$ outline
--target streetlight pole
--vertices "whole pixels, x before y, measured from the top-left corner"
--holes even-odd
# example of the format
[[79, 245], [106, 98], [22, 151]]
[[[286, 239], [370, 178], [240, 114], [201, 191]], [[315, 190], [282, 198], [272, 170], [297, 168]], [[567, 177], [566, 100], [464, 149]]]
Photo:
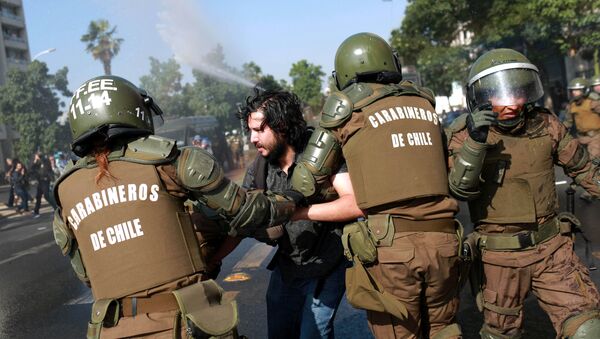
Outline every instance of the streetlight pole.
[[34, 61], [39, 57], [46, 54], [52, 53], [52, 52], [56, 51], [56, 48], [51, 48], [44, 50], [36, 54], [32, 59], [32, 61]]

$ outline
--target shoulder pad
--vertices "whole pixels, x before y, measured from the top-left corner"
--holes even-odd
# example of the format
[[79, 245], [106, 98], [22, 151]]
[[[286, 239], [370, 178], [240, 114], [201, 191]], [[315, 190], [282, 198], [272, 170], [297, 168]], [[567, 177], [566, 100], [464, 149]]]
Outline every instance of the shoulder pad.
[[177, 174], [183, 185], [189, 189], [207, 191], [213, 189], [220, 184], [224, 177], [222, 167], [218, 165], [217, 160], [209, 153], [196, 147], [189, 146], [181, 148], [181, 152], [177, 159]]
[[588, 94], [588, 98], [592, 100], [599, 101], [600, 99], [600, 94], [597, 93], [592, 91]]
[[324, 105], [321, 117], [320, 125], [324, 128], [331, 128], [339, 126], [351, 117], [353, 110], [353, 103], [349, 97], [343, 92], [333, 92], [327, 99]]
[[434, 92], [430, 89], [426, 87], [421, 87], [412, 82], [413, 81], [405, 80], [398, 85], [402, 90], [403, 94], [411, 94], [420, 96], [428, 100], [434, 108], [436, 104], [435, 100], [435, 96]]
[[348, 97], [353, 104], [357, 103], [366, 98], [370, 97], [374, 92], [372, 88], [368, 84], [364, 83], [355, 83], [342, 90]]
[[140, 160], [146, 163], [159, 163], [170, 158], [176, 146], [176, 142], [175, 140], [153, 135], [151, 135], [137, 139], [129, 143], [125, 152], [125, 157], [134, 160]]
[[81, 158], [76, 162], [72, 160], [68, 161], [62, 173], [59, 177], [55, 182], [53, 186], [53, 195], [58, 206], [61, 206], [60, 200], [58, 196], [58, 188], [60, 183], [68, 176], [73, 172], [81, 168], [85, 168], [87, 163], [86, 158]]

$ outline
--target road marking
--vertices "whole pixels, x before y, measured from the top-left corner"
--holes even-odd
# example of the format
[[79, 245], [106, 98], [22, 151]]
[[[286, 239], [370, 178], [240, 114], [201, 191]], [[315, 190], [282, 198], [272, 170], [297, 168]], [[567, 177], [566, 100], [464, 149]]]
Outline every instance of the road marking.
[[82, 293], [81, 295], [66, 302], [65, 305], [71, 305], [86, 304], [90, 304], [94, 302], [93, 296], [90, 289], [89, 289]]
[[235, 272], [243, 270], [243, 269], [258, 268], [274, 249], [274, 247], [268, 245], [263, 243], [256, 243], [251, 248], [237, 264], [233, 267], [232, 271]]
[[51, 241], [41, 245], [35, 246], [23, 251], [15, 253], [15, 254], [8, 258], [0, 261], [0, 265], [11, 262], [24, 256], [38, 253], [45, 249], [56, 245], [55, 241]]
[[565, 180], [563, 181], [559, 181], [555, 182], [555, 185], [560, 185], [567, 184], [567, 181]]

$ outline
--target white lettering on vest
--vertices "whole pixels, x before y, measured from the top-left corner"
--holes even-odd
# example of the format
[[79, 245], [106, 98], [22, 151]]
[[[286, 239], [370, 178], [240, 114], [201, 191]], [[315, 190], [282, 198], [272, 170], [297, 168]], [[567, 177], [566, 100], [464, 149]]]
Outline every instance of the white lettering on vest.
[[405, 147], [405, 145], [404, 138], [402, 133], [395, 133], [391, 135], [392, 139], [392, 146], [395, 148], [401, 147]]
[[136, 192], [137, 188], [137, 185], [133, 184], [129, 184], [128, 187], [128, 200], [131, 201], [135, 201], [137, 200], [137, 196]]
[[90, 235], [93, 250], [97, 251], [110, 245], [114, 245], [120, 243], [139, 237], [143, 236], [144, 234], [139, 218], [130, 220], [108, 227], [104, 230], [100, 230], [91, 234]]
[[407, 106], [399, 107], [398, 106], [394, 108], [392, 107], [370, 114], [367, 118], [374, 129], [389, 122], [406, 119], [410, 119], [421, 120], [431, 122], [435, 125], [439, 125], [439, 116], [435, 113], [423, 108], [417, 107], [409, 107]]
[[370, 122], [373, 127], [373, 128], [377, 128], [379, 125], [376, 121], [375, 117], [371, 115], [371, 116], [368, 117], [368, 118]]
[[[72, 226], [74, 230], [77, 230], [82, 221], [90, 215], [103, 208], [111, 205], [129, 202], [150, 200], [152, 202], [157, 202], [159, 198], [160, 185], [154, 184], [149, 188], [147, 184], [128, 184], [126, 185], [120, 185], [104, 189], [99, 192], [95, 192], [88, 196], [83, 198], [82, 202], [77, 203], [74, 207], [69, 210], [69, 214], [66, 216], [68, 223]], [[119, 233], [119, 229], [115, 228], [114, 232], [110, 237], [116, 237], [118, 243]], [[128, 239], [129, 237], [127, 229], [123, 229], [120, 234]], [[131, 234], [137, 234], [136, 231]]]
[[147, 193], [148, 193], [147, 189], [147, 185], [145, 184], [141, 184], [139, 188], [139, 192], [138, 197], [139, 195], [139, 200], [145, 201], [147, 198]]
[[158, 185], [153, 185], [151, 186], [150, 201], [155, 202], [158, 200], [158, 192], [159, 188]]

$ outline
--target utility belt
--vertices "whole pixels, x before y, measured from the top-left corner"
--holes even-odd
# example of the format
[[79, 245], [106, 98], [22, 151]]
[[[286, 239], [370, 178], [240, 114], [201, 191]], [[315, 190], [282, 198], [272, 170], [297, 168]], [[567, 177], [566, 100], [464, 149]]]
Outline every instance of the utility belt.
[[571, 215], [561, 214], [561, 217], [554, 217], [541, 224], [539, 224], [537, 230], [525, 231], [512, 234], [483, 234], [475, 231], [474, 235], [477, 246], [480, 250], [501, 251], [519, 251], [528, 249], [534, 247], [551, 239], [560, 234], [569, 234], [572, 230], [572, 226], [576, 221], [576, 217]]
[[125, 317], [131, 317], [140, 314], [148, 313], [165, 312], [179, 309], [179, 306], [175, 297], [172, 293], [167, 293], [163, 294], [158, 294], [147, 297], [129, 297], [121, 299], [120, 304], [120, 314]]
[[456, 234], [461, 244], [462, 228], [458, 222], [450, 218], [444, 219], [421, 221], [414, 221], [400, 218], [387, 214], [368, 215], [368, 220], [359, 220], [344, 227], [342, 238], [344, 253], [348, 260], [353, 261], [353, 267], [346, 269], [346, 297], [350, 304], [356, 308], [387, 313], [401, 319], [407, 319], [408, 313], [405, 305], [391, 294], [384, 290], [382, 286], [369, 272], [365, 266], [377, 262], [377, 247], [392, 246], [395, 234], [402, 232], [440, 232]]
[[528, 250], [548, 241], [561, 234], [564, 235], [574, 236], [574, 233], [580, 231], [581, 224], [575, 215], [567, 212], [563, 212], [541, 224], [538, 225], [537, 230], [519, 232], [512, 234], [482, 234], [478, 232], [471, 233], [467, 238], [464, 245], [466, 255], [471, 264], [469, 275], [469, 279], [471, 288], [471, 292], [475, 298], [477, 307], [481, 313], [484, 308], [499, 314], [517, 316], [521, 311], [521, 307], [501, 307], [484, 300], [483, 295], [483, 291], [486, 283], [482, 258], [482, 250], [497, 251], [510, 251], [514, 252], [519, 251]]
[[368, 220], [359, 220], [344, 227], [342, 238], [345, 256], [351, 261], [356, 255], [363, 264], [369, 264], [375, 262], [377, 257], [377, 247], [388, 247], [392, 245], [395, 234], [403, 232], [440, 232], [453, 234], [457, 234], [458, 229], [461, 228], [460, 233], [460, 237], [462, 237], [462, 227], [457, 227], [457, 222], [451, 218], [417, 221], [393, 216], [389, 214], [376, 214], [368, 216]]
[[223, 300], [223, 290], [212, 280], [207, 280], [190, 285], [169, 293], [158, 294], [147, 297], [128, 297], [120, 299], [102, 299], [95, 301], [92, 307], [92, 317], [88, 325], [87, 338], [92, 339], [100, 338], [100, 334], [103, 327], [112, 327], [117, 326], [120, 317], [134, 317], [139, 314], [173, 311], [177, 310], [174, 319], [174, 333], [179, 332], [182, 322], [189, 338], [204, 337], [227, 338], [237, 338], [236, 326], [238, 321], [236, 300]]

